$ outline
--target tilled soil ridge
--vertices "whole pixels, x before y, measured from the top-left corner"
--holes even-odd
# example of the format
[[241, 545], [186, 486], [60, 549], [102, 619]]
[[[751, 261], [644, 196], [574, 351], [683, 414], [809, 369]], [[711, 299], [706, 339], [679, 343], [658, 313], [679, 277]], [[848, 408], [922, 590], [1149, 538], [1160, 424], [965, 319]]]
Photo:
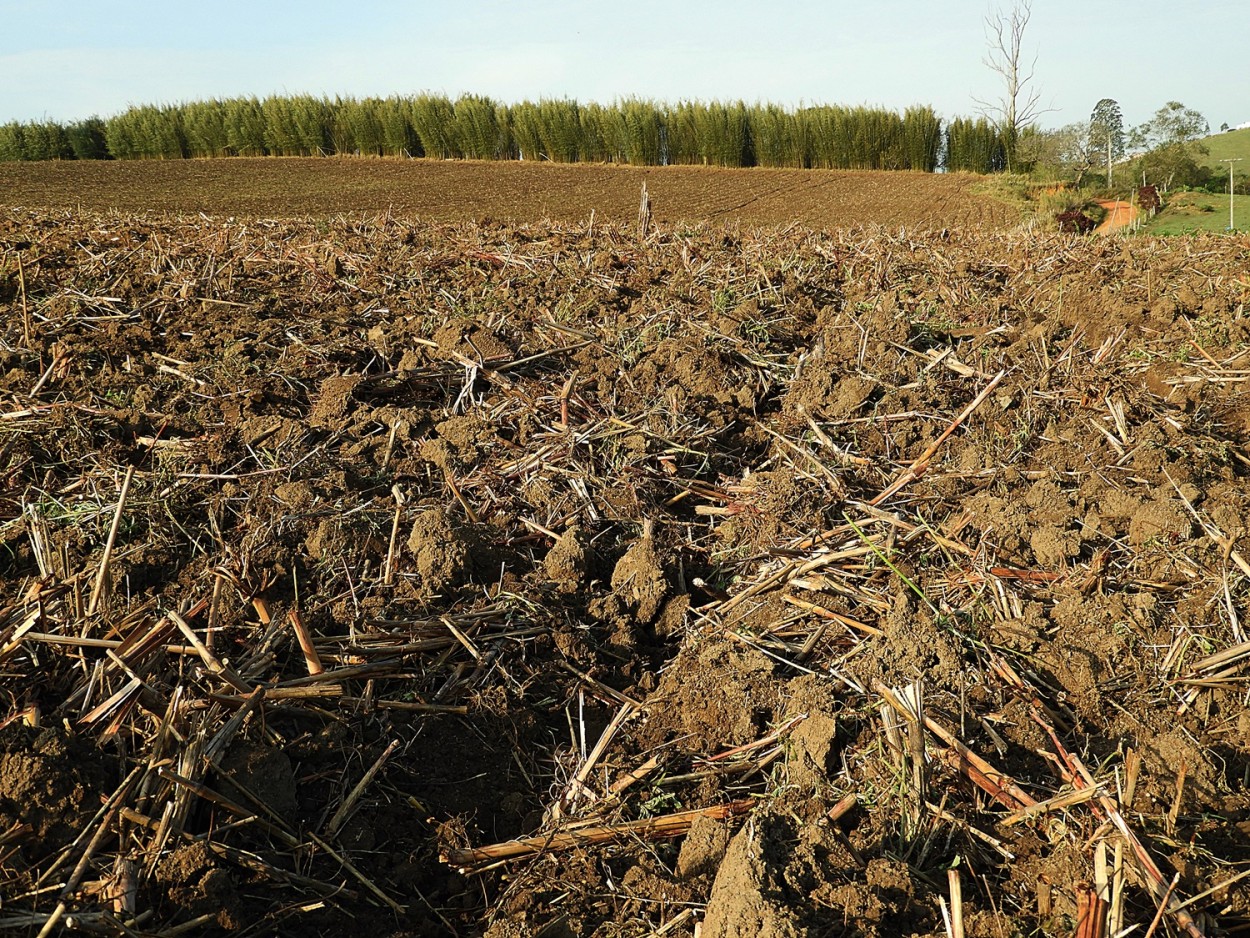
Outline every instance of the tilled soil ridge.
[[34, 934], [51, 919], [94, 931], [324, 934], [653, 935], [925, 935], [942, 933], [958, 878], [967, 935], [1071, 934], [1082, 908], [1144, 930], [1175, 875], [1168, 925], [1197, 935], [1248, 923], [1250, 890], [1233, 874], [1250, 859], [1250, 721], [1245, 712], [1250, 323], [1246, 316], [1247, 239], [1092, 241], [1057, 234], [660, 228], [646, 239], [612, 224], [434, 225], [394, 216], [272, 221], [9, 212], [0, 217], [0, 691], [0, 929]]

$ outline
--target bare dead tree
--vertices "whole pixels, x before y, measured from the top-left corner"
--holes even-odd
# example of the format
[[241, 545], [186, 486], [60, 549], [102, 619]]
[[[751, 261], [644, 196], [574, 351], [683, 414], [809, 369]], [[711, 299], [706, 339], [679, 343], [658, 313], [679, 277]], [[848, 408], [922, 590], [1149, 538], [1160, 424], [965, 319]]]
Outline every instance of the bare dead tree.
[[985, 17], [985, 30], [988, 48], [984, 64], [1003, 79], [1002, 95], [994, 100], [975, 99], [982, 112], [999, 126], [1007, 156], [1008, 170], [1014, 169], [1017, 143], [1021, 129], [1034, 122], [1046, 110], [1041, 107], [1040, 94], [1032, 85], [1035, 73], [1036, 54], [1030, 62], [1025, 62], [1024, 37], [1031, 15], [1031, 0], [1018, 0], [1008, 12], [996, 7]]

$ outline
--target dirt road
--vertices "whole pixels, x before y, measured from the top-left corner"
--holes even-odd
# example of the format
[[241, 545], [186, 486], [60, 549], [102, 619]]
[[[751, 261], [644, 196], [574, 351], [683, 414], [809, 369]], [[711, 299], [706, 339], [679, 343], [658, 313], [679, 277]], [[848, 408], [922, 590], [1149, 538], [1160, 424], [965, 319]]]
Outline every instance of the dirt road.
[[1117, 231], [1131, 224], [1136, 220], [1138, 213], [1136, 206], [1129, 202], [1113, 200], [1104, 200], [1097, 203], [1106, 210], [1108, 214], [1095, 230], [1096, 234], [1105, 234]]

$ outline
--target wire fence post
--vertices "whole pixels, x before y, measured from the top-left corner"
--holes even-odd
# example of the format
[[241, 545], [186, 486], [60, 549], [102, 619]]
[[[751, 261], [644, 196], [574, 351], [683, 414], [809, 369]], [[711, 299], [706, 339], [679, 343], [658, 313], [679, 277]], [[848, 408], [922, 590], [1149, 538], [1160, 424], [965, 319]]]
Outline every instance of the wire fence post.
[[1234, 216], [1234, 187], [1233, 164], [1242, 160], [1244, 158], [1231, 158], [1219, 160], [1229, 164], [1229, 222], [1228, 231], [1235, 231]]

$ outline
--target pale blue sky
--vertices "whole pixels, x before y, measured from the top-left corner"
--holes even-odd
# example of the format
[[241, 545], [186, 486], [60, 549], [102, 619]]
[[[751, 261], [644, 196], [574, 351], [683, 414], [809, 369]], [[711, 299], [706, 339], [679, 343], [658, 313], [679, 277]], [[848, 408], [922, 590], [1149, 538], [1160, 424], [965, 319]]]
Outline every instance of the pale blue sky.
[[[422, 91], [483, 93], [507, 101], [546, 96], [605, 101], [632, 95], [662, 99], [734, 99], [881, 105], [898, 109], [916, 103], [931, 105], [944, 117], [976, 113], [975, 98], [993, 98], [1002, 84], [984, 65], [986, 0], [757, 0], [618, 0], [602, 2], [467, 0], [452, 3], [205, 0], [195, 3], [130, 0], [0, 0], [0, 121], [50, 118], [66, 120], [118, 112], [130, 104], [269, 93], [381, 95]], [[1036, 77], [1048, 127], [1087, 117], [1099, 97], [1117, 98], [1128, 124], [1139, 123], [1170, 99], [1202, 111], [1213, 127], [1249, 121], [1250, 4], [1236, 0], [1035, 0], [1025, 47], [1037, 54]], [[1116, 52], [1100, 55], [1100, 38]]]

